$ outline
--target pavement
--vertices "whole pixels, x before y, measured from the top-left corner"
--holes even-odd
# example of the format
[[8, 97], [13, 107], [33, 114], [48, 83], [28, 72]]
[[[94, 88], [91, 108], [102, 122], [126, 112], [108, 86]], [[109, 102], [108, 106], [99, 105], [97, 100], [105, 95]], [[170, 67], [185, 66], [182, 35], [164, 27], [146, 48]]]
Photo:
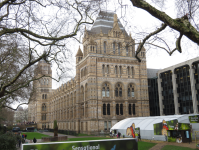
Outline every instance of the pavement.
[[141, 140], [145, 142], [158, 143], [153, 147], [148, 150], [161, 150], [164, 146], [169, 145], [177, 146], [184, 147], [193, 148], [191, 149], [196, 149], [196, 146], [195, 141], [188, 143], [178, 143], [172, 142], [160, 141], [146, 140]]

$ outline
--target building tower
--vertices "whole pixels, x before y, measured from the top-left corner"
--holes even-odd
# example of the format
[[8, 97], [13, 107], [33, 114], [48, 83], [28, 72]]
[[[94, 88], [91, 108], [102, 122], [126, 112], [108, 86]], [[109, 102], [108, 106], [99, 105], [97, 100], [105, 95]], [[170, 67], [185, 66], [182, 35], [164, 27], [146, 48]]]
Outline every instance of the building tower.
[[32, 121], [37, 123], [37, 127], [40, 128], [47, 128], [46, 124], [47, 122], [47, 117], [49, 106], [49, 102], [48, 104], [49, 98], [49, 93], [51, 92], [52, 88], [52, 74], [51, 65], [47, 63], [43, 60], [41, 60], [38, 64], [35, 70], [35, 77], [39, 80], [35, 80], [33, 83], [34, 89], [34, 93], [31, 99], [29, 106], [29, 114], [31, 114], [29, 120], [29, 121], [33, 122]]

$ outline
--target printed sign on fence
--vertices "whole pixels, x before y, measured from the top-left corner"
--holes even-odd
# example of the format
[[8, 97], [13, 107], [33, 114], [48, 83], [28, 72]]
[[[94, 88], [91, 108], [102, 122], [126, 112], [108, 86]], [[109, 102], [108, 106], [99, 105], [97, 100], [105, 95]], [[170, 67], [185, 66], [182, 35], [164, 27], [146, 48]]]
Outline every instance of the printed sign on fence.
[[136, 139], [132, 138], [127, 138], [123, 139], [115, 139], [97, 140], [87, 141], [63, 142], [46, 143], [24, 144], [22, 146], [22, 150], [114, 150], [118, 149], [133, 150], [138, 150], [138, 144]]

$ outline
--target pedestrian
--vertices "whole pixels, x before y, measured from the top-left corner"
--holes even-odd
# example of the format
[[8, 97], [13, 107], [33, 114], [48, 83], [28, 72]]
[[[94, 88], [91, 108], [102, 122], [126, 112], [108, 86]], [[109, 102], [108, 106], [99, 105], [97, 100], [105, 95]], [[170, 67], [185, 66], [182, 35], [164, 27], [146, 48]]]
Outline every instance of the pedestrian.
[[120, 138], [121, 134], [122, 133], [118, 132], [118, 138]]
[[24, 138], [24, 134], [22, 134], [22, 138]]
[[139, 132], [138, 137], [138, 142], [140, 140], [141, 142], [141, 137]]
[[110, 137], [112, 137], [112, 132], [110, 132]]
[[36, 143], [37, 141], [35, 137], [34, 136], [33, 142]]
[[25, 134], [25, 140], [27, 138], [27, 134]]
[[19, 138], [18, 143], [19, 148], [20, 148], [21, 142], [21, 138]]

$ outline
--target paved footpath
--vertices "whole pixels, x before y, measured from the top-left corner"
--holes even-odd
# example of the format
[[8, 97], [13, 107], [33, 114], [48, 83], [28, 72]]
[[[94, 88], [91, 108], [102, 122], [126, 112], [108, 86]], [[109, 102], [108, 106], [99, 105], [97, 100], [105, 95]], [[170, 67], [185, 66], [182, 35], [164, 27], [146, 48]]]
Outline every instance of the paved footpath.
[[158, 143], [153, 147], [148, 150], [160, 150], [166, 145], [171, 145], [183, 147], [188, 147], [189, 148], [196, 149], [195, 141], [191, 142], [190, 144], [188, 143], [181, 143], [169, 142], [161, 141], [157, 141], [143, 140], [145, 142]]

